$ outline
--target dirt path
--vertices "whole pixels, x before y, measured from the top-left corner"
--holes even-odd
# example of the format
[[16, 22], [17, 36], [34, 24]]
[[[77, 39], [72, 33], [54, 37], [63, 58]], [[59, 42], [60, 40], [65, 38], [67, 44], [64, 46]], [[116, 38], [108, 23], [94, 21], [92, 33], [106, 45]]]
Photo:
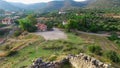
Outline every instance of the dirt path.
[[[107, 34], [102, 34], [92, 33], [80, 31], [76, 31], [79, 33], [92, 35], [100, 36], [107, 37], [112, 36]], [[119, 37], [120, 39], [120, 36], [118, 36]]]
[[36, 32], [35, 34], [37, 35], [41, 35], [42, 36], [47, 40], [52, 40], [65, 39], [67, 38], [66, 34], [58, 29], [59, 28], [53, 28], [53, 31], [40, 32]]
[[95, 43], [97, 45], [101, 46], [103, 50], [112, 50], [118, 52], [116, 53], [120, 53], [120, 48], [117, 46], [119, 45], [117, 45], [111, 41], [106, 38], [108, 35], [103, 34], [99, 34], [91, 33], [83, 32], [79, 31], [79, 36], [83, 39], [91, 42], [91, 41]]

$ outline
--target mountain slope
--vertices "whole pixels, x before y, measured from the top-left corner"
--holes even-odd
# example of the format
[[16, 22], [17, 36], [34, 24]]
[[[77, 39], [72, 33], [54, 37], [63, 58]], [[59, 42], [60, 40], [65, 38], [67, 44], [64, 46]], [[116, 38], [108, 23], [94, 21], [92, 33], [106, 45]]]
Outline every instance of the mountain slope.
[[81, 7], [82, 7], [86, 5], [88, 3], [86, 2], [78, 2], [71, 0], [65, 0], [61, 1], [52, 1], [47, 3], [47, 6], [43, 9], [46, 11], [58, 10], [62, 10], [60, 9], [65, 10], [70, 8]]
[[63, 1], [50, 1], [52, 2], [48, 2], [46, 8], [45, 6], [44, 11], [49, 11], [61, 9], [63, 7], [64, 3]]
[[13, 2], [9, 3], [12, 4], [12, 5], [20, 8], [23, 9], [31, 10], [44, 8], [46, 5], [46, 3], [36, 3], [28, 5], [27, 4], [17, 3], [11, 3]]
[[7, 10], [19, 10], [19, 8], [14, 6], [9, 3], [5, 1], [0, 0], [0, 9]]
[[114, 8], [112, 9], [116, 8], [120, 8], [119, 5], [120, 7], [120, 0], [92, 0], [91, 4], [90, 2], [89, 5], [86, 7], [92, 9], [94, 8], [99, 9], [110, 9]]
[[50, 11], [63, 9], [67, 9], [73, 7], [81, 7], [86, 5], [86, 3], [84, 2], [77, 2], [73, 0], [53, 0], [55, 1], [51, 1], [47, 3], [38, 3], [26, 5], [27, 4], [17, 3], [13, 3], [4, 1], [0, 1], [0, 9], [9, 10], [16, 10], [20, 9], [33, 10], [41, 10], [42, 9], [44, 11]]

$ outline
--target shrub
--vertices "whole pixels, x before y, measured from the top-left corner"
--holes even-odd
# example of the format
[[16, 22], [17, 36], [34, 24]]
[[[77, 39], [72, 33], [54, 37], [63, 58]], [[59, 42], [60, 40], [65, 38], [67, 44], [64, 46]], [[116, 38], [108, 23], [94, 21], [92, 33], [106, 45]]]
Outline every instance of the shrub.
[[96, 32], [95, 33], [99, 31], [99, 30], [98, 26], [94, 24], [95, 25], [90, 25], [92, 26], [88, 29], [92, 32]]
[[113, 32], [109, 38], [108, 36], [108, 39], [114, 41], [114, 40], [118, 40], [119, 38], [117, 34], [118, 33]]
[[14, 34], [15, 37], [19, 37], [17, 36], [21, 35], [22, 31], [15, 31]]
[[89, 46], [88, 49], [89, 51], [98, 55], [101, 55], [101, 50], [102, 50], [100, 46], [98, 46], [92, 45], [94, 46]]
[[8, 34], [9, 30], [10, 29], [6, 29], [4, 30], [0, 30], [0, 35], [2, 36]]
[[58, 27], [61, 28], [65, 28], [63, 24], [59, 24]]
[[63, 51], [70, 51], [76, 49], [77, 49], [77, 48], [71, 45], [66, 45], [63, 49]]
[[113, 62], [118, 63], [116, 62], [120, 62], [120, 60], [119, 56], [116, 52], [112, 51], [108, 51], [104, 53], [104, 56], [109, 59]]
[[45, 45], [47, 46], [42, 46], [43, 49], [50, 50], [58, 50], [63, 48], [63, 46], [61, 45]]
[[8, 25], [2, 24], [0, 24], [0, 27], [4, 27]]
[[47, 29], [48, 30], [52, 30], [53, 26], [53, 22], [52, 21], [48, 21], [47, 23], [46, 21]]
[[4, 46], [0, 48], [5, 51], [6, 51], [11, 49], [12, 47], [8, 45], [4, 45]]
[[19, 52], [17, 51], [9, 51], [7, 55], [8, 56], [13, 56]]
[[51, 55], [48, 59], [49, 61], [53, 61], [56, 60], [57, 56], [55, 55]]

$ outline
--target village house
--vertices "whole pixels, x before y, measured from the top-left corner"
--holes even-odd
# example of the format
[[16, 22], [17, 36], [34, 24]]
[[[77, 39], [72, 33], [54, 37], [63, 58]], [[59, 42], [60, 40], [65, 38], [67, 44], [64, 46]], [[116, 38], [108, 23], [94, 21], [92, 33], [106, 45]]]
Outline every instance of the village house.
[[36, 25], [39, 31], [47, 31], [47, 25], [39, 23]]
[[5, 18], [2, 20], [2, 24], [4, 24], [9, 25], [13, 23], [13, 19], [9, 18]]
[[59, 11], [58, 15], [59, 14], [65, 14], [67, 13], [63, 11]]
[[57, 13], [60, 14], [65, 14], [67, 13], [63, 10], [61, 10]]
[[62, 24], [65, 25], [67, 24], [67, 21], [63, 21]]
[[19, 19], [21, 17], [19, 16], [14, 16], [13, 19]]

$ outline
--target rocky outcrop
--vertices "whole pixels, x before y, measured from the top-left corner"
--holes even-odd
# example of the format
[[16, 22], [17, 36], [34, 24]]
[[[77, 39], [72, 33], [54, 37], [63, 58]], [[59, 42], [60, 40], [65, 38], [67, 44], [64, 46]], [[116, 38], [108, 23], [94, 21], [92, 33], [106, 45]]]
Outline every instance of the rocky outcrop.
[[35, 61], [34, 62], [32, 66], [30, 67], [33, 68], [64, 68], [62, 67], [66, 64], [63, 63], [70, 63], [73, 67], [78, 68], [110, 68], [112, 67], [108, 64], [104, 64], [106, 63], [101, 62], [98, 60], [85, 54], [81, 53], [80, 54], [76, 56], [72, 55], [67, 56], [67, 57], [59, 62], [43, 62], [41, 58], [40, 58]]
[[62, 68], [62, 67], [66, 61], [67, 63], [68, 61], [68, 59], [63, 59], [62, 61], [58, 62], [43, 62], [41, 58], [40, 58], [35, 61], [34, 62], [32, 66], [29, 68]]

